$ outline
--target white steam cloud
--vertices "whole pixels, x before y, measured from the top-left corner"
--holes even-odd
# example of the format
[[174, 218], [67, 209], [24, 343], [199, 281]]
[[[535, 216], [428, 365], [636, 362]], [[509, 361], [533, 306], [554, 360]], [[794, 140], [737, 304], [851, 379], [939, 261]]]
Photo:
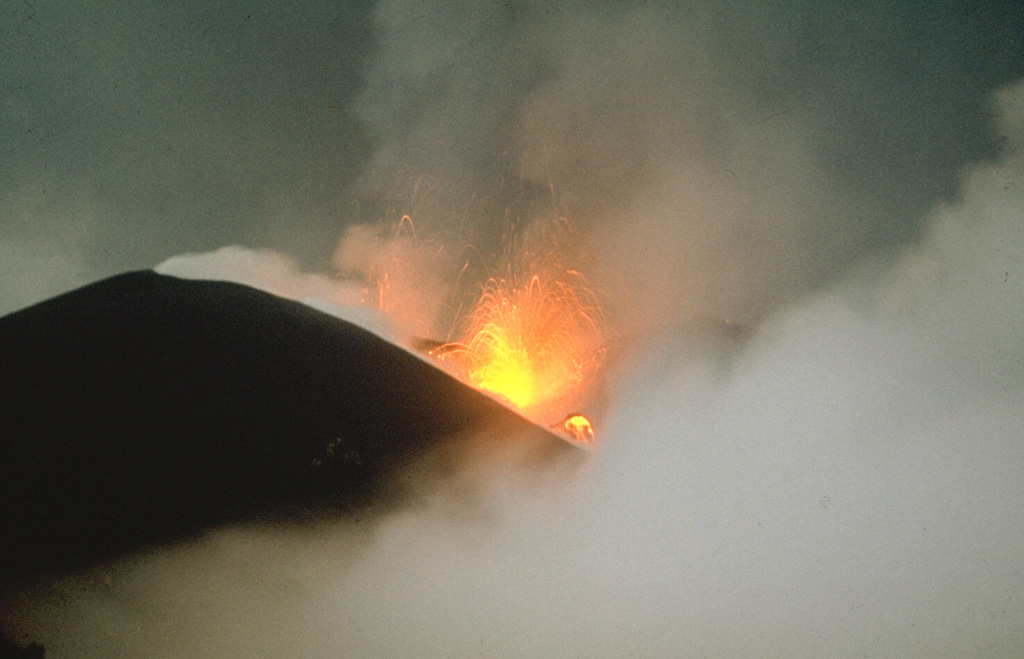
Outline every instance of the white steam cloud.
[[247, 285], [286, 298], [295, 300], [340, 318], [353, 322], [397, 343], [407, 345], [409, 335], [401, 332], [394, 322], [371, 305], [366, 303], [367, 290], [360, 282], [329, 277], [322, 274], [302, 272], [298, 265], [286, 255], [268, 250], [255, 250], [239, 246], [230, 246], [208, 253], [186, 254], [173, 257], [153, 268], [157, 273], [188, 279], [227, 281]]
[[[843, 18], [809, 9], [796, 18], [759, 4], [741, 12], [613, 3], [431, 3], [385, 0], [374, 11], [377, 44], [354, 108], [377, 144], [359, 192], [392, 221], [409, 213], [423, 242], [351, 226], [333, 255], [336, 269], [372, 279], [398, 261], [412, 265], [399, 284], [424, 286], [423, 304], [397, 323], [404, 334], [436, 321], [466, 243], [493, 253], [514, 223], [567, 214], [587, 240], [595, 280], [619, 335], [639, 337], [611, 381], [608, 416], [587, 465], [567, 487], [539, 486], [522, 474], [496, 479], [476, 507], [448, 492], [369, 528], [347, 523], [299, 530], [247, 527], [220, 530], [197, 542], [136, 557], [17, 594], [6, 606], [7, 632], [46, 644], [48, 657], [511, 656], [773, 656], [1010, 657], [1024, 654], [1024, 133], [1024, 83], [1004, 88], [982, 114], [944, 109], [965, 101], [947, 80], [966, 60], [968, 38], [942, 23], [880, 2], [867, 2]], [[230, 248], [212, 254], [175, 257], [158, 268], [168, 274], [237, 280], [291, 297], [349, 307], [361, 299], [361, 285], [304, 272], [280, 254]], [[722, 345], [691, 329], [690, 320], [709, 317], [750, 322], [753, 334], [738, 345]], [[965, 116], [981, 126], [994, 118], [997, 152], [958, 136]]]
[[17, 629], [46, 643], [53, 657], [171, 656], [404, 656], [1016, 656], [1024, 647], [1024, 579], [1018, 548], [1024, 545], [1024, 343], [1023, 152], [1024, 85], [999, 96], [1008, 151], [998, 160], [967, 171], [958, 199], [931, 212], [922, 240], [885, 269], [852, 274], [835, 286], [771, 316], [738, 352], [680, 348], [678, 336], [652, 340], [615, 382], [612, 413], [600, 449], [570, 495], [551, 499], [509, 480], [496, 483], [485, 508], [469, 518], [454, 515], [447, 499], [392, 519], [368, 533], [342, 526], [302, 532], [255, 529], [225, 530], [196, 545], [155, 553], [25, 596], [35, 604], [20, 610]]

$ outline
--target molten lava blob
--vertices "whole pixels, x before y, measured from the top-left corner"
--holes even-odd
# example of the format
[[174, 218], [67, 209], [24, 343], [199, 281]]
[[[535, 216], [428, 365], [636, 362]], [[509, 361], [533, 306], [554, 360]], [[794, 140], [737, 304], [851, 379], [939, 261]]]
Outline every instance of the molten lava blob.
[[579, 414], [571, 414], [566, 419], [552, 427], [552, 430], [561, 431], [571, 436], [576, 442], [588, 444], [593, 443], [595, 436], [594, 430], [590, 421], [585, 415]]

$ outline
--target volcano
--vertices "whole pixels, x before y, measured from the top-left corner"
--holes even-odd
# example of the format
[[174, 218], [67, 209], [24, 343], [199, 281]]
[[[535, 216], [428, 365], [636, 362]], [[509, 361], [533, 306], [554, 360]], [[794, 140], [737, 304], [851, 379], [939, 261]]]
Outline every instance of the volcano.
[[307, 519], [325, 514], [355, 516], [396, 505], [409, 493], [406, 475], [428, 469], [442, 480], [472, 456], [506, 454], [535, 465], [579, 453], [570, 444], [402, 349], [357, 326], [299, 303], [234, 283], [184, 280], [145, 271], [121, 275], [78, 289], [0, 319], [0, 582], [29, 575], [86, 566], [141, 548], [189, 537], [213, 526], [254, 519]]

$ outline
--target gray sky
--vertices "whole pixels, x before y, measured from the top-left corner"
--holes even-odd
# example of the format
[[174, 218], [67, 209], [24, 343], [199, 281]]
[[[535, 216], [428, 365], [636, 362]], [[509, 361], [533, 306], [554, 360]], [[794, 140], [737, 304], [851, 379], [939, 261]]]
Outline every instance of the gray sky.
[[[186, 4], [8, 2], [0, 5], [0, 311], [8, 311], [98, 277], [232, 244], [249, 247], [173, 260], [164, 271], [235, 277], [295, 296], [330, 297], [334, 267], [358, 273], [407, 255], [425, 312], [441, 307], [467, 243], [486, 256], [500, 252], [502, 235], [557, 214], [568, 216], [585, 242], [591, 280], [603, 298], [614, 333], [642, 338], [609, 382], [610, 402], [597, 451], [571, 482], [545, 487], [518, 473], [491, 478], [471, 506], [450, 491], [364, 535], [345, 528], [223, 530], [199, 542], [139, 557], [24, 594], [8, 625], [47, 644], [54, 656], [502, 656], [1020, 656], [1024, 649], [1024, 507], [1024, 58], [1024, 33], [1018, 3], [856, 3], [838, 12], [820, 3], [499, 3], [388, 0], [360, 7], [311, 2]], [[690, 331], [692, 319], [711, 316], [749, 322], [754, 334], [741, 348], [725, 349]], [[385, 231], [407, 212], [424, 244], [414, 248]]]
[[353, 185], [368, 154], [367, 132], [355, 119], [350, 108], [372, 40], [368, 8], [349, 3], [267, 3], [5, 2], [0, 7], [1, 94], [0, 237], [4, 252], [2, 306], [7, 309], [117, 271], [150, 267], [183, 251], [204, 251], [235, 243], [283, 250], [315, 266], [327, 268], [334, 243], [352, 217]]

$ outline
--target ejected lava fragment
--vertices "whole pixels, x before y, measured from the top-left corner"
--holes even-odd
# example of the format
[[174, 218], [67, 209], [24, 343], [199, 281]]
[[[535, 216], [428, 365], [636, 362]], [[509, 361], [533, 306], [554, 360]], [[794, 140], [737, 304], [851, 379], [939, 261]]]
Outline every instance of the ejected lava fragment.
[[489, 437], [491, 442], [525, 442], [543, 453], [573, 451], [565, 442], [411, 354], [354, 325], [300, 304], [234, 283], [180, 280], [146, 271], [122, 275], [87, 286], [0, 319], [0, 580], [35, 571], [85, 565], [135, 548], [196, 533], [207, 526], [287, 511], [317, 510], [354, 511], [396, 497], [395, 476], [414, 463], [469, 438]]

